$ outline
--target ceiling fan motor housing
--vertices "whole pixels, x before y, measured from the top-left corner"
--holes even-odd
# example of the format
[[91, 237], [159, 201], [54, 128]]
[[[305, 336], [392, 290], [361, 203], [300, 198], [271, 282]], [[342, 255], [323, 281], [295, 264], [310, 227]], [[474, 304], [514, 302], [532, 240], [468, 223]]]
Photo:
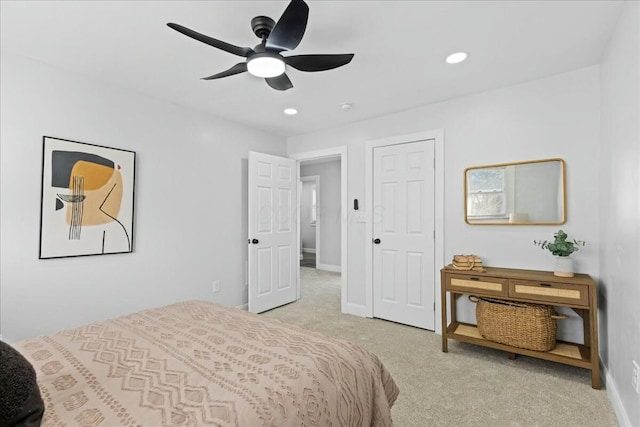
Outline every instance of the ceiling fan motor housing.
[[251, 26], [254, 33], [258, 38], [265, 39], [268, 37], [272, 30], [275, 25], [275, 21], [267, 16], [255, 16], [251, 21]]

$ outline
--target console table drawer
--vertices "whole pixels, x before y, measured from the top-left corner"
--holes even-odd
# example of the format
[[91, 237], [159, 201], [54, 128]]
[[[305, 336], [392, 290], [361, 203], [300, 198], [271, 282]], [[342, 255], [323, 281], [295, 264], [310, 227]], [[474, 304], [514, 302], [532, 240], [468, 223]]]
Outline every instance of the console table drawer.
[[472, 294], [485, 295], [504, 296], [508, 296], [508, 280], [506, 279], [490, 277], [466, 275], [459, 275], [449, 274], [446, 286], [447, 290], [450, 290], [458, 292], [466, 292]]
[[589, 306], [588, 287], [584, 285], [530, 281], [509, 280], [509, 297], [525, 299], [533, 299], [539, 302], [542, 301], [552, 304], [554, 303]]

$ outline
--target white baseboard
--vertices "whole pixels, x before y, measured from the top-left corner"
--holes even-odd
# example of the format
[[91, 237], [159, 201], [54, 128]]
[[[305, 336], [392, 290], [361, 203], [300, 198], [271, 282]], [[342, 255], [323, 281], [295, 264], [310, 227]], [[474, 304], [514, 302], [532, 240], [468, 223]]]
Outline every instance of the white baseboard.
[[244, 304], [240, 305], [235, 307], [235, 308], [246, 311], [248, 311], [248, 304]]
[[341, 271], [341, 266], [331, 265], [327, 264], [323, 264], [317, 263], [316, 265], [316, 269], [328, 271], [332, 272], [336, 272], [340, 273]]
[[304, 248], [303, 247], [302, 252], [311, 253], [315, 254], [316, 253], [316, 249], [314, 248]]
[[622, 403], [615, 381], [605, 366], [601, 363], [601, 377], [604, 377], [607, 395], [611, 403], [617, 418], [620, 427], [633, 427], [627, 413]]

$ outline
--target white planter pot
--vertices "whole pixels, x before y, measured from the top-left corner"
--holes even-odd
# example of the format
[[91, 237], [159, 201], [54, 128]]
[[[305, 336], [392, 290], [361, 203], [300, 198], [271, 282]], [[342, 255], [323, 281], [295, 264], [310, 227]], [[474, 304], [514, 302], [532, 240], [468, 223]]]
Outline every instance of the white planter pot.
[[554, 275], [562, 277], [574, 277], [573, 268], [573, 263], [571, 257], [565, 257], [557, 256], [555, 262]]

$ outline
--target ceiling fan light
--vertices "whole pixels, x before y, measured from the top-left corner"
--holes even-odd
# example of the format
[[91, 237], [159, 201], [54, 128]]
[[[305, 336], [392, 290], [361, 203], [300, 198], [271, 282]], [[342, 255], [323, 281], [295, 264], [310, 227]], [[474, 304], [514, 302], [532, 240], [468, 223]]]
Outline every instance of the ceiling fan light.
[[247, 69], [249, 73], [255, 76], [263, 78], [269, 78], [279, 76], [285, 72], [285, 63], [279, 57], [266, 53], [262, 54], [255, 54], [247, 61]]

